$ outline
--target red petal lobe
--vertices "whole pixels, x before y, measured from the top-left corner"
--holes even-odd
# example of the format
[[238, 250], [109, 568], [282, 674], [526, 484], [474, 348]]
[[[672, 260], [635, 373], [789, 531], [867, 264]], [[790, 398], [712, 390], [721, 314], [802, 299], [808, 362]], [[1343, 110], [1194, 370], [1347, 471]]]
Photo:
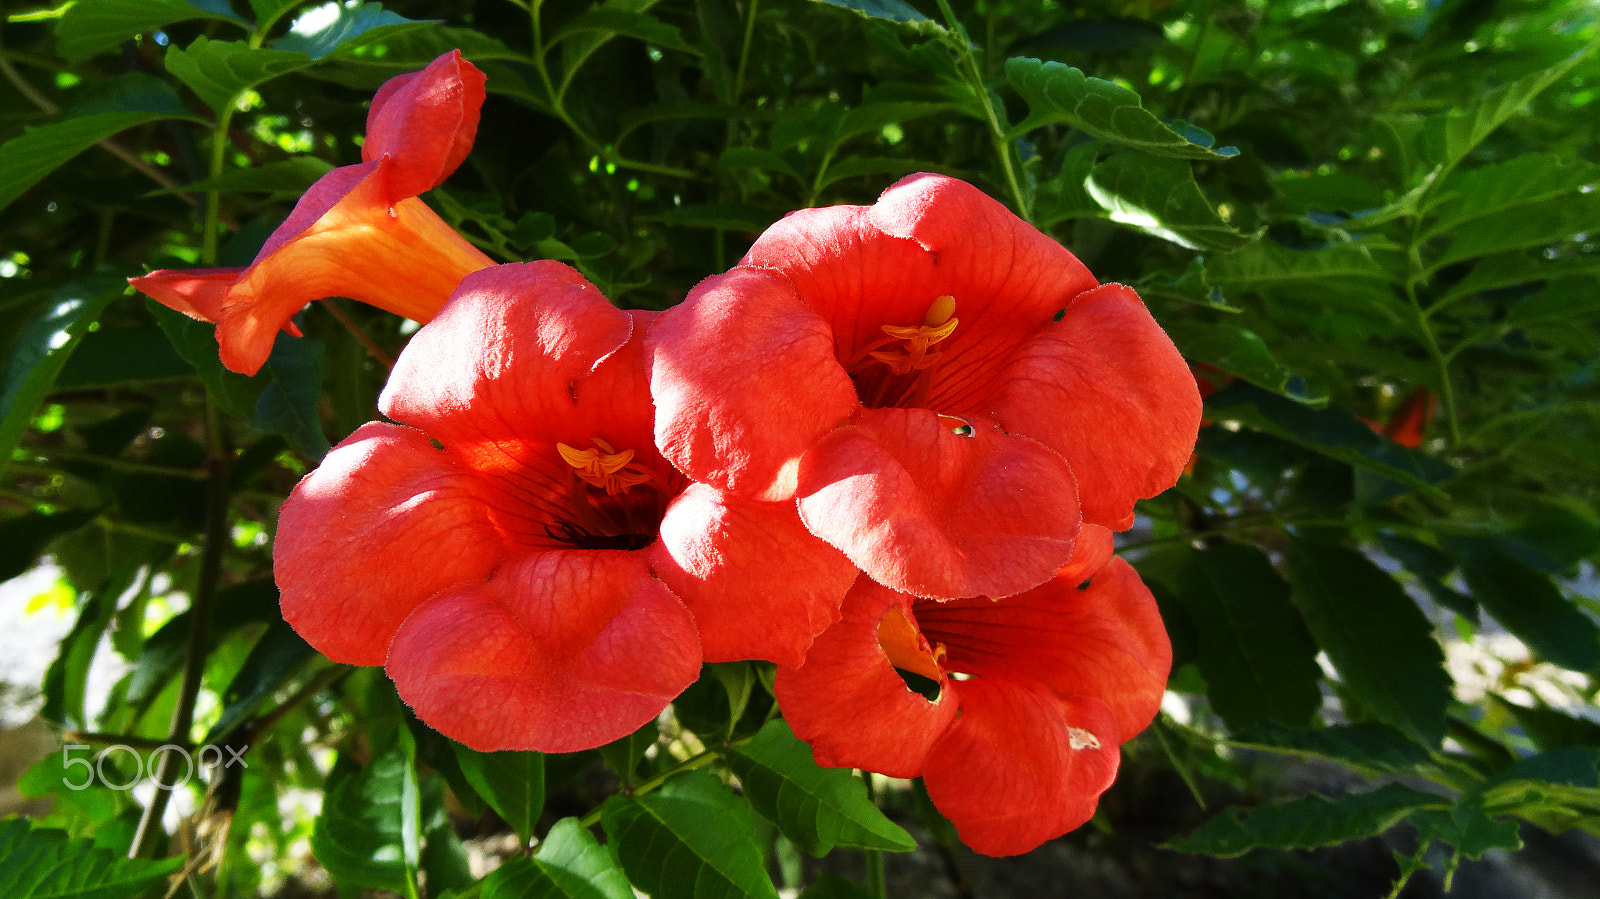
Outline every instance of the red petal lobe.
[[993, 856], [1020, 854], [1083, 824], [1092, 817], [1099, 795], [1112, 783], [1120, 761], [1118, 745], [1100, 735], [1112, 727], [1109, 714], [1096, 701], [1061, 702], [1044, 690], [1015, 684], [989, 682], [980, 677], [960, 684], [962, 712], [930, 757], [924, 776], [929, 795], [938, 809], [956, 825], [960, 840], [976, 852]]
[[672, 594], [649, 574], [643, 553], [612, 551], [556, 551], [537, 554], [505, 568], [489, 581], [442, 592], [416, 611], [395, 635], [386, 667], [400, 694], [422, 720], [449, 737], [480, 751], [517, 750], [572, 752], [596, 747], [627, 735], [652, 719], [697, 676], [701, 659], [693, 619]]
[[877, 409], [860, 414], [856, 425], [828, 433], [804, 458], [800, 471], [799, 506], [802, 518], [811, 531], [845, 553], [862, 570], [889, 587], [923, 597], [1006, 596], [1034, 587], [1050, 578], [1071, 557], [1079, 520], [1073, 472], [1058, 455], [1035, 440], [999, 433], [990, 422], [973, 421], [970, 435], [961, 436], [927, 410]]
[[382, 664], [392, 635], [411, 611], [435, 592], [456, 584], [488, 577], [505, 553], [467, 474], [416, 431], [377, 421], [363, 426], [333, 450], [295, 489], [281, 509], [274, 547], [274, 572], [284, 617], [302, 637], [335, 662], [369, 665]]
[[758, 658], [789, 666], [799, 666], [815, 637], [840, 618], [839, 606], [858, 575], [856, 567], [837, 551], [809, 533], [800, 522], [793, 503], [766, 503], [730, 497], [703, 483], [692, 484], [671, 503], [661, 524], [654, 571], [684, 602], [698, 623], [705, 658], [708, 663]]

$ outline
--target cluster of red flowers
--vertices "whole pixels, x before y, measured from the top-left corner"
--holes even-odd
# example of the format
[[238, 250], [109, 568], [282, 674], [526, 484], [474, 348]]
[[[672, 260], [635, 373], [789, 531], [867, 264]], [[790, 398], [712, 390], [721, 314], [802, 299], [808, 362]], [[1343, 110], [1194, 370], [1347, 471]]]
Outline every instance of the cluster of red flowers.
[[455, 53], [382, 87], [372, 106], [362, 164], [332, 171], [312, 188], [247, 269], [151, 273], [133, 283], [165, 304], [216, 323], [225, 364], [250, 373], [264, 361], [274, 335], [309, 298], [347, 295], [426, 322], [402, 353], [378, 405], [388, 420], [360, 427], [300, 483], [282, 509], [274, 555], [284, 617], [333, 660], [384, 667], [421, 720], [475, 749], [583, 750], [620, 738], [656, 717], [709, 661], [764, 660], [777, 664], [776, 695], [785, 718], [822, 764], [925, 779], [930, 795], [971, 848], [994, 855], [1025, 851], [1086, 821], [1116, 772], [1120, 747], [1156, 714], [1170, 664], [1170, 647], [1152, 596], [1129, 565], [1112, 556], [1112, 532], [1132, 524], [1134, 503], [1171, 486], [1191, 454], [1201, 403], [1187, 366], [1130, 288], [1098, 283], [1073, 255], [968, 184], [942, 176], [909, 176], [872, 205], [799, 210], [768, 229], [734, 269], [703, 281], [682, 304], [661, 313], [618, 310], [575, 270], [555, 262], [493, 265], [416, 199], [460, 164], [474, 136], [484, 77]]

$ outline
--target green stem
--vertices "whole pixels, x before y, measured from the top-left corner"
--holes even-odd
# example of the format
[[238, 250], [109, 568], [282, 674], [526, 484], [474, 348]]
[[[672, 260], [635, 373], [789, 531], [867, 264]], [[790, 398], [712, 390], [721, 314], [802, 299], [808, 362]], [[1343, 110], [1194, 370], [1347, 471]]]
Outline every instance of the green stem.
[[[867, 892], [874, 899], [887, 899], [886, 882], [884, 872], [884, 859], [882, 850], [864, 849], [867, 880]], [[865, 784], [869, 800], [876, 801], [870, 772], [862, 770], [859, 774]]]
[[1415, 281], [1408, 278], [1404, 288], [1417, 330], [1427, 352], [1435, 367], [1440, 389], [1440, 395], [1444, 409], [1450, 436], [1450, 445], [1453, 449], [1461, 444], [1461, 433], [1454, 392], [1449, 371], [1449, 360], [1441, 350], [1426, 313], [1420, 302], [1415, 287]]
[[[681, 773], [703, 767], [718, 758], [720, 752], [715, 749], [707, 749], [681, 762], [671, 769], [645, 781], [631, 791], [630, 795], [638, 796], [650, 793], [662, 786], [669, 779]], [[580, 827], [588, 828], [599, 822], [602, 810], [597, 807], [580, 820]]]
[[991, 142], [1002, 167], [1006, 182], [1018, 214], [1025, 220], [1031, 221], [1031, 211], [1013, 164], [1011, 143], [1005, 138], [1005, 130], [990, 99], [989, 92], [971, 48], [971, 42], [949, 4], [947, 0], [937, 0], [948, 29], [962, 41], [958, 53], [966, 71], [969, 82], [983, 109], [989, 128]]
[[203, 480], [208, 477], [208, 472], [203, 468], [184, 468], [137, 462], [61, 448], [50, 448], [46, 449], [32, 448], [29, 452], [35, 452], [52, 459], [82, 462], [122, 472], [154, 475], [167, 477]]
[[734, 79], [732, 102], [737, 103], [742, 93], [744, 77], [746, 73], [748, 54], [752, 41], [759, 0], [750, 0], [745, 23], [745, 29]]
[[[220, 211], [220, 189], [214, 188], [206, 191], [205, 218], [203, 227], [202, 264], [206, 266], [216, 265]], [[214, 133], [209, 178], [214, 181], [222, 175], [226, 160], [226, 151], [229, 145], [228, 134], [234, 107], [229, 106], [222, 110]]]
[[[169, 742], [188, 743], [193, 725], [195, 708], [207, 657], [206, 644], [220, 577], [223, 552], [230, 540], [227, 525], [228, 501], [228, 455], [221, 447], [220, 423], [215, 404], [207, 397], [208, 479], [204, 538], [198, 580], [194, 593], [183, 678], [169, 733]], [[162, 819], [172, 791], [157, 789], [142, 816], [128, 854], [129, 858], [138, 858], [153, 845], [156, 834], [162, 832]], [[154, 776], [156, 783], [170, 783], [175, 753], [163, 753], [158, 772]]]

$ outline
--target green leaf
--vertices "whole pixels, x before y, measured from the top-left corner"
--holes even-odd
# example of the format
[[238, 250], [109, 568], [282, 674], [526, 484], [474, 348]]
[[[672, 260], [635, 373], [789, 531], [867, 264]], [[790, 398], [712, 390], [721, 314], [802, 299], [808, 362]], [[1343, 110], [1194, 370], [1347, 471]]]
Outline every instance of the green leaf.
[[459, 744], [451, 744], [463, 775], [477, 792], [512, 829], [526, 846], [530, 843], [544, 805], [545, 791], [543, 754], [529, 751], [480, 752]]
[[136, 327], [100, 328], [82, 336], [78, 349], [67, 360], [56, 379], [55, 388], [61, 390], [99, 388], [188, 378], [193, 374], [192, 367], [176, 354], [167, 338], [157, 327], [147, 324]]
[[1154, 157], [1138, 153], [1117, 153], [1094, 167], [1086, 183], [1087, 194], [1116, 221], [1190, 249], [1234, 250], [1256, 239], [1257, 234], [1245, 235], [1232, 228], [1203, 194], [1195, 180], [1189, 163], [1178, 159]]
[[1550, 154], [1528, 153], [1507, 161], [1453, 174], [1440, 188], [1443, 199], [1430, 211], [1423, 234], [1425, 238], [1451, 230], [1467, 222], [1496, 215], [1508, 209], [1540, 203], [1580, 192], [1583, 187], [1600, 184], [1600, 166], [1584, 162], [1571, 163]]
[[820, 0], [830, 5], [854, 11], [866, 17], [882, 19], [903, 24], [917, 24], [924, 23], [935, 28], [939, 26], [915, 8], [902, 0]]
[[1383, 549], [1397, 560], [1419, 580], [1436, 602], [1474, 623], [1478, 620], [1477, 604], [1472, 598], [1459, 592], [1447, 583], [1456, 566], [1450, 557], [1434, 547], [1413, 539], [1385, 532], [1379, 535], [1379, 542]]
[[1029, 105], [1029, 117], [1010, 131], [1011, 138], [1050, 124], [1067, 124], [1098, 138], [1157, 155], [1194, 159], [1210, 159], [1235, 156], [1239, 152], [1232, 146], [1213, 150], [1206, 134], [1197, 134], [1198, 141], [1167, 126], [1142, 107], [1140, 96], [1129, 88], [1085, 74], [1078, 69], [1056, 62], [1019, 57], [1006, 60], [1006, 78]]
[[880, 177], [895, 180], [915, 172], [939, 170], [943, 166], [925, 161], [895, 157], [881, 157], [849, 155], [829, 164], [824, 176], [817, 183], [818, 189], [823, 189], [845, 179], [856, 177]]
[[222, 695], [223, 709], [204, 742], [220, 742], [262, 702], [283, 687], [296, 672], [317, 655], [316, 651], [285, 622], [278, 620], [269, 625], [266, 633], [259, 639]]
[[186, 48], [169, 50], [166, 57], [167, 71], [187, 85], [218, 115], [233, 105], [244, 91], [274, 78], [309, 66], [313, 61], [304, 53], [254, 47], [243, 41], [215, 41], [203, 36], [198, 37]]
[[576, 818], [563, 818], [554, 825], [541, 843], [537, 854], [531, 858], [512, 858], [484, 880], [482, 899], [633, 899], [634, 893], [625, 875], [613, 857]]
[[53, 293], [49, 307], [23, 329], [11, 349], [0, 390], [0, 472], [4, 471], [28, 428], [40, 404], [52, 390], [58, 374], [82, 338], [109, 304], [123, 293], [124, 285], [101, 278], [68, 283]]
[[805, 176], [799, 164], [788, 156], [771, 150], [748, 147], [733, 147], [722, 152], [718, 158], [717, 165], [719, 169], [753, 168], [764, 171], [777, 172], [788, 175], [798, 181], [802, 181]]
[[1429, 747], [1438, 746], [1444, 737], [1446, 708], [1451, 699], [1451, 680], [1444, 668], [1444, 652], [1433, 636], [1431, 624], [1397, 582], [1360, 552], [1296, 537], [1286, 553], [1293, 598], [1318, 645], [1327, 653], [1343, 684], [1373, 717]]
[[1488, 538], [1441, 538], [1442, 547], [1456, 559], [1475, 599], [1502, 625], [1542, 658], [1574, 671], [1589, 671], [1600, 665], [1600, 628], [1572, 602], [1568, 600], [1550, 578], [1505, 553], [1498, 545]]
[[1427, 166], [1441, 165], [1448, 169], [1452, 168], [1487, 137], [1527, 105], [1529, 101], [1560, 80], [1600, 45], [1598, 39], [1555, 65], [1544, 67], [1484, 95], [1465, 108], [1454, 108], [1426, 119], [1421, 137], [1422, 155]]
[[916, 847], [915, 839], [887, 818], [868, 797], [864, 784], [847, 769], [824, 769], [815, 764], [810, 747], [796, 738], [784, 721], [770, 721], [748, 743], [729, 749], [728, 764], [738, 777], [752, 806], [804, 851], [821, 858], [838, 845], [894, 851], [910, 851]]
[[247, 28], [249, 24], [234, 14], [226, 0], [93, 0], [78, 0], [66, 8], [56, 27], [57, 51], [70, 63], [76, 63], [88, 57], [116, 47], [140, 34], [154, 31], [175, 23], [200, 18], [225, 21]]
[[1579, 233], [1600, 229], [1600, 190], [1564, 196], [1502, 211], [1489, 218], [1477, 220], [1460, 226], [1442, 255], [1432, 263], [1433, 270], [1468, 259], [1521, 248], [1541, 246], [1567, 240]]
[[[1435, 303], [1443, 305], [1476, 293], [1535, 282], [1569, 279], [1584, 282], [1600, 272], [1600, 258], [1586, 257], [1548, 259], [1541, 253], [1515, 251], [1482, 258], [1475, 263], [1468, 275], [1449, 287]], [[1583, 306], [1585, 301], [1592, 303], [1593, 291], [1569, 299], [1561, 296], [1555, 304], [1526, 301], [1513, 310], [1514, 315], [1522, 314], [1525, 307], [1534, 306], [1533, 312], [1552, 311], [1559, 315], [1565, 306]]]
[[1229, 322], [1204, 322], [1191, 319], [1184, 319], [1168, 324], [1167, 332], [1187, 360], [1209, 364], [1227, 373], [1300, 402], [1323, 403], [1326, 399], [1306, 396], [1303, 381], [1298, 379], [1276, 359], [1264, 341], [1253, 331]]
[[1078, 218], [1103, 216], [1103, 209], [1089, 194], [1085, 186], [1088, 178], [1094, 167], [1101, 145], [1097, 142], [1083, 142], [1074, 146], [1064, 155], [1060, 171], [1054, 176], [1040, 183], [1036, 191], [1033, 208], [1034, 225], [1046, 231], [1061, 221]]
[[212, 325], [192, 319], [149, 300], [146, 305], [181, 357], [190, 363], [206, 387], [228, 413], [261, 430], [285, 435], [313, 458], [320, 459], [331, 448], [321, 427], [317, 403], [320, 393], [320, 346], [313, 341], [279, 335], [267, 362], [253, 378], [229, 371], [222, 365]]
[[51, 514], [30, 512], [0, 520], [0, 584], [28, 571], [56, 537], [79, 528], [96, 518], [96, 513], [89, 510], [75, 510]]
[[309, 841], [315, 857], [341, 887], [361, 887], [402, 891], [415, 882], [417, 853], [408, 846], [406, 805], [416, 803], [415, 774], [403, 745], [392, 745], [359, 771], [337, 765]]
[[1447, 810], [1421, 809], [1414, 811], [1407, 816], [1407, 821], [1417, 828], [1419, 841], [1437, 841], [1451, 846], [1467, 857], [1476, 860], [1490, 849], [1519, 850], [1523, 846], [1516, 820], [1500, 820], [1489, 817], [1480, 803], [1463, 799]]
[[630, 881], [657, 899], [734, 899], [738, 897], [776, 899], [777, 892], [763, 867], [762, 852], [748, 824], [748, 809], [720, 780], [706, 771], [692, 771], [669, 780], [658, 792], [640, 796], [617, 795], [607, 799], [602, 809], [602, 820]]
[[1545, 751], [1573, 747], [1600, 746], [1600, 724], [1587, 718], [1574, 716], [1540, 703], [1537, 707], [1522, 706], [1492, 694], [1490, 698], [1495, 707], [1509, 713], [1538, 748]]
[[[170, 618], [146, 640], [134, 662], [133, 671], [126, 688], [125, 701], [137, 705], [153, 699], [180, 670], [189, 644], [192, 614], [186, 610]], [[233, 633], [244, 626], [279, 620], [278, 591], [270, 579], [263, 578], [227, 587], [218, 592], [215, 612], [208, 631], [205, 647], [208, 654]]]
[[1349, 765], [1397, 774], [1407, 773], [1431, 761], [1430, 750], [1386, 726], [1368, 722], [1307, 729], [1284, 728], [1266, 721], [1235, 732], [1233, 742], [1301, 755], [1307, 755], [1334, 760]]
[[1404, 484], [1443, 496], [1433, 483], [1446, 477], [1452, 470], [1441, 461], [1408, 450], [1378, 435], [1349, 412], [1336, 406], [1315, 409], [1242, 382], [1235, 382], [1207, 399], [1206, 408], [1217, 420], [1233, 420], [1317, 451], [1332, 458], [1372, 471]]
[[633, 733], [597, 748], [599, 754], [614, 771], [626, 788], [635, 785], [638, 765], [645, 756], [650, 746], [655, 745], [659, 738], [659, 730], [655, 721], [649, 721]]
[[1318, 684], [1322, 674], [1315, 661], [1316, 650], [1290, 597], [1290, 588], [1259, 549], [1225, 542], [1202, 550], [1184, 550], [1175, 580], [1167, 584], [1187, 609], [1199, 632], [1198, 665], [1207, 683], [1213, 706], [1232, 729], [1268, 719], [1292, 726], [1307, 724], [1322, 701]]
[[322, 427], [318, 405], [321, 387], [321, 344], [307, 339], [284, 337], [276, 341], [271, 354], [256, 378], [266, 380], [252, 413], [244, 417], [246, 423], [262, 430], [281, 434], [293, 441], [301, 451], [319, 461], [332, 448]]
[[1314, 794], [1290, 801], [1257, 807], [1246, 815], [1236, 808], [1212, 819], [1188, 836], [1164, 844], [1164, 849], [1232, 858], [1256, 848], [1285, 849], [1306, 849], [1323, 847], [1380, 835], [1417, 810], [1446, 805], [1443, 798], [1392, 782], [1372, 792], [1351, 794], [1333, 800]]
[[618, 36], [631, 37], [662, 48], [699, 55], [699, 50], [686, 42], [678, 28], [645, 13], [611, 6], [598, 6], [590, 9], [574, 17], [562, 26], [548, 41], [549, 47], [575, 35], [597, 33], [607, 38]]
[[183, 856], [154, 860], [124, 858], [87, 840], [73, 839], [64, 831], [33, 827], [27, 819], [0, 820], [0, 894], [9, 899], [122, 899], [139, 895], [184, 867]]
[[408, 19], [384, 9], [381, 3], [360, 3], [353, 5], [337, 4], [337, 16], [324, 22], [319, 8], [297, 18], [288, 34], [273, 43], [273, 50], [305, 54], [310, 60], [319, 62], [337, 53], [344, 54], [381, 40], [387, 40], [410, 31], [422, 29], [431, 22]]
[[51, 123], [25, 129], [24, 133], [0, 145], [0, 209], [7, 207], [30, 188], [83, 151], [121, 131], [145, 123], [175, 118], [198, 119], [182, 103], [169, 85], [151, 76], [127, 75], [115, 80], [98, 102], [64, 111]]
[[1402, 258], [1396, 251], [1353, 243], [1339, 243], [1306, 250], [1293, 250], [1267, 240], [1260, 241], [1228, 254], [1208, 258], [1206, 268], [1208, 279], [1215, 284], [1245, 289], [1299, 282], [1324, 282], [1337, 278], [1372, 279], [1387, 282], [1397, 281], [1402, 268]]

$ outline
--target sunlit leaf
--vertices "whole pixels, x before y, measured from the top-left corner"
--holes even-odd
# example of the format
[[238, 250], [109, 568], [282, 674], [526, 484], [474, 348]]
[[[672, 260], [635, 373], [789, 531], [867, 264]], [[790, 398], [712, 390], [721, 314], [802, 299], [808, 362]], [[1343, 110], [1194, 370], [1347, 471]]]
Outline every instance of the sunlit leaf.
[[56, 26], [58, 50], [65, 59], [75, 63], [88, 57], [113, 48], [140, 35], [179, 22], [202, 18], [229, 22], [241, 26], [248, 24], [235, 14], [227, 0], [78, 0], [67, 8]]
[[417, 803], [417, 789], [411, 761], [401, 745], [392, 745], [376, 756], [365, 767], [355, 768], [342, 756], [343, 769], [337, 766], [329, 781], [328, 790], [312, 832], [311, 848], [317, 860], [341, 886], [405, 891], [416, 879], [416, 853], [407, 850], [407, 806]]
[[1133, 90], [1099, 78], [1085, 75], [1081, 70], [1059, 63], [1021, 57], [1006, 60], [1006, 78], [1028, 104], [1029, 117], [1011, 130], [1014, 137], [1050, 124], [1066, 124], [1099, 138], [1149, 153], [1182, 158], [1205, 159], [1238, 155], [1235, 147], [1212, 148], [1207, 136], [1196, 129], [1182, 135], [1144, 109], [1139, 95]]
[[182, 856], [155, 860], [125, 858], [88, 840], [70, 838], [64, 831], [34, 827], [27, 819], [0, 820], [0, 894], [10, 899], [122, 899], [140, 895], [184, 866]]
[[576, 818], [565, 818], [555, 823], [532, 858], [512, 858], [484, 880], [483, 899], [633, 899], [634, 893], [616, 860]]
[[47, 309], [27, 326], [12, 345], [0, 386], [0, 473], [5, 470], [40, 404], [51, 390], [58, 374], [84, 335], [101, 314], [124, 290], [120, 284], [99, 279], [68, 284], [55, 292]]
[[1189, 163], [1180, 160], [1125, 152], [1113, 155], [1094, 168], [1085, 185], [1088, 195], [1107, 212], [1110, 219], [1191, 249], [1233, 250], [1250, 242], [1257, 236], [1240, 233], [1224, 220], [1196, 183]]
[[296, 19], [288, 34], [274, 42], [272, 50], [304, 54], [314, 61], [321, 61], [341, 51], [350, 52], [378, 40], [386, 41], [405, 32], [424, 28], [428, 22], [408, 19], [384, 9], [381, 3], [364, 3], [342, 4], [330, 3], [305, 13]]
[[903, 829], [889, 820], [869, 799], [864, 784], [847, 769], [827, 769], [816, 766], [809, 746], [795, 738], [785, 722], [769, 721], [750, 742], [730, 749], [728, 760], [753, 806], [801, 849], [819, 858], [839, 845], [907, 852], [915, 848], [915, 841]]
[[244, 91], [269, 80], [311, 65], [311, 59], [304, 53], [254, 47], [243, 41], [216, 41], [200, 35], [186, 48], [169, 50], [166, 61], [169, 72], [187, 85], [218, 114], [233, 105]]
[[777, 893], [762, 865], [762, 853], [748, 824], [749, 809], [716, 777], [704, 771], [692, 771], [673, 778], [658, 791], [642, 796], [612, 796], [603, 805], [602, 821], [631, 881], [657, 899], [734, 899], [740, 897], [776, 899]]

